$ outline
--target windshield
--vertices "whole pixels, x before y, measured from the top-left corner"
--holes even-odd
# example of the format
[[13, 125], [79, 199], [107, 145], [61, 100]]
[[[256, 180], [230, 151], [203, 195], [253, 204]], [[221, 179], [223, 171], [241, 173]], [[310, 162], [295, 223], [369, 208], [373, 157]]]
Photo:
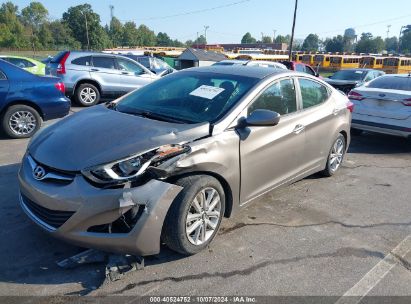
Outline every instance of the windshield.
[[366, 73], [366, 71], [356, 70], [342, 70], [337, 72], [330, 77], [330, 79], [341, 80], [351, 80], [353, 81], [362, 80], [364, 76]]
[[377, 78], [366, 86], [369, 88], [387, 89], [396, 90], [411, 91], [411, 77], [407, 77], [388, 76], [384, 76]]
[[240, 76], [215, 73], [206, 73], [191, 71], [175, 73], [160, 79], [124, 97], [116, 106], [116, 110], [126, 113], [141, 115], [155, 119], [160, 116], [165, 120], [176, 122], [186, 123], [215, 122], [231, 109], [259, 80], [255, 78]]

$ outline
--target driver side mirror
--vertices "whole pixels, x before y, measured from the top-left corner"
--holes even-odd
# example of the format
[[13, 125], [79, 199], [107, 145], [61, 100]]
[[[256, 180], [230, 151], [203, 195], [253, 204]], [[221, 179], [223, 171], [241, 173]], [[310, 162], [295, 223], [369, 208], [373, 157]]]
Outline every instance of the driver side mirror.
[[249, 126], [274, 126], [278, 124], [280, 120], [281, 115], [278, 113], [273, 111], [261, 109], [258, 109], [249, 114], [247, 118], [243, 119], [240, 123], [240, 126], [244, 127]]

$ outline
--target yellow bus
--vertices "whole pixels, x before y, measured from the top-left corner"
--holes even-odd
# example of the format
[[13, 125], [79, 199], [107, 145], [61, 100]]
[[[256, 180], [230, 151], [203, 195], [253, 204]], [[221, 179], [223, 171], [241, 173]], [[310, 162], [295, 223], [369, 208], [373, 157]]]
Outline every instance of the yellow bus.
[[404, 74], [411, 73], [411, 58], [409, 57], [388, 57], [383, 60], [383, 71], [388, 74]]
[[230, 58], [231, 56], [229, 57], [230, 59], [245, 60], [253, 60], [270, 61], [274, 61], [278, 62], [279, 61], [285, 61], [289, 59], [290, 58], [286, 55], [277, 55], [259, 54], [237, 54], [237, 56], [233, 58]]
[[360, 60], [360, 62], [359, 67], [364, 68], [378, 69], [382, 69], [383, 67], [383, 61], [385, 57], [377, 56], [363, 56]]
[[360, 63], [361, 56], [349, 55], [332, 55], [334, 56], [330, 56], [330, 68], [337, 69], [358, 68]]
[[315, 55], [313, 54], [304, 54], [301, 61], [306, 64], [311, 66], [312, 65], [314, 64], [314, 59]]
[[304, 54], [302, 53], [296, 53], [292, 54], [292, 60], [295, 62], [302, 62], [302, 59]]
[[318, 54], [314, 56], [314, 66], [319, 66], [323, 68], [328, 68], [330, 65], [330, 55], [328, 54]]

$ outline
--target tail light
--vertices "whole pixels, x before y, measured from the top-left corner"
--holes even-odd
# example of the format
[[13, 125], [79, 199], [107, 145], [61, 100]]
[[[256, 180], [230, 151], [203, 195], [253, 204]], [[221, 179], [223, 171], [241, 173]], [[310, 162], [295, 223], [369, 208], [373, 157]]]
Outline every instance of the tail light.
[[402, 101], [403, 106], [404, 105], [407, 106], [411, 106], [411, 98], [409, 98]]
[[363, 95], [361, 95], [361, 94], [351, 90], [348, 94], [348, 98], [353, 100], [357, 100], [360, 101], [364, 99]]
[[65, 72], [66, 74], [65, 63], [67, 59], [70, 54], [70, 52], [66, 52], [65, 54], [60, 61], [57, 68], [57, 74], [65, 74]]
[[55, 86], [57, 89], [58, 90], [64, 94], [65, 94], [65, 87], [64, 83], [60, 82], [59, 82], [55, 84]]
[[353, 103], [350, 101], [348, 101], [347, 104], [347, 109], [352, 113], [354, 110], [354, 105], [355, 107], [354, 103]]

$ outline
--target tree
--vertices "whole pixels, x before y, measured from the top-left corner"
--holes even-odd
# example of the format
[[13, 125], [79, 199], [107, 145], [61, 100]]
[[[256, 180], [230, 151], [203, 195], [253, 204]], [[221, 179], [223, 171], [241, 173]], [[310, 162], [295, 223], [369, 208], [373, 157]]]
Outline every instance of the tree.
[[198, 45], [206, 45], [207, 43], [207, 42], [206, 38], [202, 35], [200, 35], [193, 43], [193, 44]]
[[173, 42], [169, 36], [165, 33], [160, 32], [157, 34], [156, 41], [157, 46], [173, 46]]
[[[31, 30], [31, 42], [33, 50], [44, 47], [43, 46], [38, 36], [40, 29], [41, 25], [46, 22], [48, 15], [48, 10], [39, 2], [31, 2], [28, 7], [23, 8], [21, 14], [21, 18], [24, 24], [28, 26]], [[46, 30], [43, 26], [43, 34], [42, 32], [43, 39], [46, 39], [45, 43], [49, 43], [45, 37], [46, 33], [44, 31]]]
[[135, 23], [131, 21], [124, 23], [122, 39], [122, 45], [125, 46], [133, 47], [138, 45], [137, 36], [138, 36], [138, 32]]
[[[63, 20], [68, 26], [72, 32], [75, 39], [81, 43], [83, 49], [88, 48], [87, 37], [87, 30], [90, 44], [90, 48], [98, 50], [103, 49], [111, 43], [107, 34], [104, 30], [100, 23], [100, 16], [92, 10], [91, 5], [88, 4], [78, 5], [79, 6], [70, 7], [67, 12], [63, 13]], [[86, 19], [87, 21], [87, 29], [86, 27]]]
[[309, 34], [305, 39], [302, 46], [302, 50], [307, 51], [317, 51], [319, 47], [319, 39], [318, 35], [314, 34]]
[[11, 2], [6, 2], [1, 5], [0, 10], [0, 46], [6, 47], [17, 48], [23, 48], [28, 47], [29, 43], [25, 35], [25, 31], [24, 27], [18, 18], [18, 7]]
[[110, 25], [107, 32], [108, 32], [109, 37], [111, 40], [113, 46], [116, 47], [120, 46], [122, 45], [123, 33], [123, 26], [119, 19], [118, 19], [115, 17], [113, 17], [110, 22]]
[[52, 44], [54, 49], [80, 49], [81, 47], [81, 43], [74, 38], [70, 29], [67, 24], [63, 22], [60, 20], [55, 20], [57, 21], [50, 22], [49, 25], [49, 29], [51, 33], [53, 42]]
[[272, 43], [272, 38], [269, 36], [263, 36], [262, 39], [262, 43]]
[[325, 46], [325, 50], [328, 52], [343, 52], [344, 48], [344, 40], [343, 36], [339, 35], [332, 38], [333, 39], [327, 38], [324, 43]]
[[401, 36], [401, 52], [407, 54], [407, 53], [411, 53], [411, 31], [409, 31], [405, 33]]
[[155, 46], [156, 44], [156, 40], [157, 38], [154, 32], [155, 31], [150, 30], [146, 25], [143, 24], [138, 27], [137, 31], [138, 34], [137, 37], [138, 44], [136, 45], [143, 46]]
[[188, 40], [185, 42], [185, 46], [188, 47], [192, 47], [194, 45], [194, 41], [192, 40]]
[[357, 53], [381, 53], [385, 46], [382, 38], [378, 36], [375, 39], [371, 33], [362, 33], [361, 37], [357, 44], [355, 49]]
[[287, 43], [287, 45], [290, 41], [290, 35], [283, 36], [281, 35], [277, 35], [274, 42], [277, 43]]
[[256, 39], [253, 37], [251, 35], [248, 31], [242, 38], [241, 41], [242, 44], [247, 44], [256, 43]]
[[385, 50], [387, 50], [389, 52], [396, 52], [398, 49], [398, 41], [397, 37], [393, 36], [395, 37], [386, 38], [385, 41]]

